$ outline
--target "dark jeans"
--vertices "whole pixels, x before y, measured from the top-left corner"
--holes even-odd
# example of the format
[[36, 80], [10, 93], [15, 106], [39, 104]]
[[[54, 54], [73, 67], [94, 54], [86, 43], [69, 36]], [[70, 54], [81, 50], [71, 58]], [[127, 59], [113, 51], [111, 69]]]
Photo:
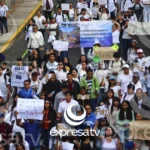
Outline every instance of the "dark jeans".
[[3, 25], [5, 28], [6, 32], [8, 32], [8, 28], [7, 19], [6, 17], [0, 17], [0, 26], [1, 34], [3, 34]]
[[97, 105], [97, 99], [95, 98], [96, 99], [91, 99], [91, 103], [92, 111], [95, 112], [95, 109]]
[[47, 22], [49, 18], [50, 21], [52, 17], [51, 16], [52, 11], [49, 11], [43, 10], [45, 18], [46, 18], [46, 20]]
[[44, 37], [45, 29], [41, 29], [37, 30], [40, 31], [42, 34], [44, 39]]
[[49, 129], [42, 129], [42, 133], [43, 143], [45, 147], [49, 147], [49, 137], [50, 139]]
[[115, 9], [114, 11], [110, 13], [110, 18], [113, 20], [115, 20]]
[[127, 55], [128, 49], [129, 49], [131, 45], [132, 39], [122, 39], [122, 43], [123, 57], [124, 61], [127, 61], [128, 57], [127, 59]]

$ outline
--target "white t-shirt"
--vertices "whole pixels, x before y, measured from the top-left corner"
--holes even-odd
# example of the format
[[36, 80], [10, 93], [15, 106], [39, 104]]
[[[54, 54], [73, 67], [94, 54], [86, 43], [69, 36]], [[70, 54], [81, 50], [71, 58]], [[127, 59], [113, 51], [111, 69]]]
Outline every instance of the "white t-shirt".
[[70, 9], [69, 10], [69, 18], [74, 18], [75, 16], [75, 12], [74, 8]]
[[44, 20], [45, 22], [46, 18], [45, 17], [41, 15], [40, 17], [36, 16], [33, 18], [35, 22], [35, 23], [38, 27], [38, 29], [44, 29], [45, 27], [43, 23]]
[[[128, 94], [124, 93], [122, 96], [121, 100], [121, 104], [124, 100], [126, 100], [130, 102], [130, 101], [134, 96], [134, 94], [130, 95], [127, 93]], [[125, 97], [125, 99], [123, 98]], [[126, 95], [127, 96], [125, 96], [125, 95]]]
[[132, 37], [130, 35], [129, 37], [128, 28], [127, 28], [123, 30], [123, 34], [122, 38], [125, 39], [132, 39]]
[[77, 105], [73, 107], [72, 110], [73, 114], [75, 114], [76, 115], [79, 110], [80, 112], [80, 106], [78, 102], [72, 99], [69, 104], [68, 102], [67, 104], [66, 100], [60, 103], [58, 109], [58, 113], [61, 113], [62, 115], [62, 123], [63, 123], [67, 124], [64, 118], [64, 113], [67, 108], [72, 104], [73, 104]]
[[4, 17], [5, 16], [6, 18], [6, 13], [8, 10], [8, 8], [5, 4], [4, 6], [0, 6], [0, 17]]
[[82, 8], [83, 8], [87, 9], [88, 7], [87, 3], [86, 2], [80, 3], [82, 2], [78, 2], [76, 6], [76, 7], [78, 10], [78, 14], [80, 14]]
[[119, 98], [118, 91], [121, 90], [121, 87], [119, 86], [115, 86], [109, 89], [113, 89], [114, 93], [114, 94], [117, 98], [118, 96]]
[[134, 93], [135, 92], [136, 94], [136, 90], [140, 88], [141, 89], [142, 89], [144, 93], [147, 91], [145, 85], [142, 86], [141, 82], [139, 80], [135, 85], [132, 81], [132, 83], [135, 87]]
[[132, 79], [133, 75], [134, 74], [130, 73], [127, 75], [126, 75], [123, 73], [119, 75], [117, 80], [121, 85], [121, 92], [122, 94], [126, 92], [127, 92], [127, 88], [128, 84], [132, 82]]
[[[57, 14], [53, 14], [55, 15], [52, 17], [56, 18], [56, 23], [62, 23], [63, 22], [68, 21], [68, 17], [64, 14], [59, 14], [61, 15]], [[63, 17], [64, 17], [64, 18], [63, 19]]]
[[118, 43], [120, 43], [119, 39], [120, 33], [121, 32], [117, 30], [113, 32], [112, 31], [113, 43], [113, 44]]

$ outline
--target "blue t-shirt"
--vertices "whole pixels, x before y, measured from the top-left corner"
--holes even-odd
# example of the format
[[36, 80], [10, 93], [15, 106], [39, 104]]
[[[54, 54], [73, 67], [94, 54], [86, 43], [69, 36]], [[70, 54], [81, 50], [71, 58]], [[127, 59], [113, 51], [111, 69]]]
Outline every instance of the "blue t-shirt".
[[23, 125], [24, 130], [25, 128], [25, 139], [29, 144], [30, 148], [35, 147], [39, 147], [40, 145], [41, 128], [39, 124], [40, 123], [36, 121], [32, 123], [28, 122], [24, 122]]

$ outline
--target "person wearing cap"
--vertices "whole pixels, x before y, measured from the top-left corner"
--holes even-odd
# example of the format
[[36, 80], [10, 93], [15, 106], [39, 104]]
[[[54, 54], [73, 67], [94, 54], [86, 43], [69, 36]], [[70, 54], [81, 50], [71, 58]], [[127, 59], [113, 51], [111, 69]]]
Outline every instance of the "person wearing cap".
[[20, 98], [33, 99], [39, 99], [36, 95], [36, 94], [33, 88], [31, 88], [30, 81], [29, 80], [25, 80], [24, 83], [24, 87], [20, 89], [22, 90], [19, 91], [19, 96]]
[[90, 21], [91, 19], [89, 15], [88, 16], [87, 11], [84, 7], [83, 9], [82, 7], [80, 15], [78, 17], [78, 21], [80, 21], [80, 18], [83, 17], [84, 17], [84, 21]]
[[32, 76], [31, 81], [31, 89], [32, 87], [35, 92], [37, 96], [38, 95], [41, 93], [43, 85], [42, 86], [42, 82], [38, 79], [38, 73], [37, 72], [33, 72], [31, 76]]
[[136, 15], [138, 22], [142, 22], [143, 20], [143, 15], [144, 7], [140, 0], [135, 0], [135, 1], [132, 6], [132, 8], [134, 12]]
[[138, 73], [133, 73], [133, 78], [131, 84], [133, 84], [135, 87], [134, 93], [136, 93], [136, 90], [139, 89], [139, 88], [143, 90], [143, 93], [147, 94], [146, 93], [147, 91], [145, 85], [141, 84], [141, 83], [139, 79], [140, 78]]
[[121, 92], [122, 94], [126, 92], [127, 92], [127, 88], [128, 84], [132, 82], [132, 79], [133, 75], [132, 71], [129, 70], [129, 68], [130, 68], [128, 64], [125, 64], [123, 67], [123, 71], [117, 78], [118, 85], [121, 86]]
[[128, 60], [127, 55], [129, 47], [130, 48], [132, 40], [132, 38], [128, 33], [128, 25], [129, 21], [127, 18], [125, 21], [125, 25], [122, 27], [123, 29], [122, 44], [123, 59], [125, 61], [127, 61]]
[[114, 76], [118, 76], [119, 73], [120, 75], [120, 71], [121, 71], [123, 66], [125, 63], [124, 59], [123, 61], [122, 59], [119, 52], [116, 52], [113, 54], [114, 60], [110, 61], [109, 65], [109, 69]]
[[136, 150], [135, 144], [131, 141], [130, 141], [126, 143], [125, 146], [126, 150]]
[[136, 40], [132, 40], [130, 48], [128, 50], [128, 55], [127, 53], [128, 57], [127, 63], [128, 61], [130, 65], [131, 64], [132, 64], [136, 57], [138, 57], [137, 52], [137, 51], [139, 48], [138, 44]]
[[95, 55], [95, 54], [94, 50], [99, 48], [100, 46], [101, 48], [101, 45], [98, 39], [95, 39], [95, 41], [93, 46], [94, 47], [90, 49], [87, 54], [87, 59], [88, 57], [89, 62], [91, 62], [92, 66], [95, 70], [98, 69], [98, 63], [93, 61], [93, 59]]
[[133, 62], [137, 63], [137, 67], [138, 65], [137, 69], [135, 68], [133, 68], [133, 72], [138, 72], [139, 74], [141, 83], [144, 84], [145, 80], [145, 75], [144, 77], [145, 69], [145, 57], [142, 49], [138, 49], [137, 52], [138, 57], [134, 59], [136, 60]]

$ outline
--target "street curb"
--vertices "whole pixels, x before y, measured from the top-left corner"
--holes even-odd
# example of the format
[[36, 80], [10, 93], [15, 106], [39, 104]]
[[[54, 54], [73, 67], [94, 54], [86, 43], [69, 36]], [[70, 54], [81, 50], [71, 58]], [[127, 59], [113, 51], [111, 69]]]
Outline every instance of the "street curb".
[[39, 4], [35, 7], [29, 15], [19, 27], [17, 30], [16, 32], [15, 30], [15, 32], [10, 38], [2, 47], [0, 50], [0, 53], [3, 53], [15, 39], [23, 30], [28, 22], [29, 22], [30, 19], [33, 18], [33, 17], [37, 11], [39, 8], [40, 10], [40, 8], [42, 5], [42, 0], [40, 0]]

